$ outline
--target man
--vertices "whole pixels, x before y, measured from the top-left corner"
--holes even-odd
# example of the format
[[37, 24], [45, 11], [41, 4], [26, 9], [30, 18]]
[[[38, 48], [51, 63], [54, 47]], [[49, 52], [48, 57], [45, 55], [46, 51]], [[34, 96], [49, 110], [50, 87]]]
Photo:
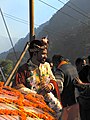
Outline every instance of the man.
[[83, 58], [80, 57], [76, 59], [75, 63], [78, 73], [82, 70], [85, 65], [84, 62]]
[[59, 90], [63, 93], [61, 94], [62, 98], [61, 96], [63, 107], [64, 107], [72, 105], [76, 103], [75, 99], [75, 95], [74, 91], [75, 87], [74, 88], [73, 82], [74, 78], [78, 77], [78, 74], [76, 69], [71, 63], [66, 61], [63, 56], [59, 55], [54, 55], [53, 58], [53, 63], [56, 67], [55, 76], [57, 80], [59, 86], [60, 83], [60, 86], [58, 87], [62, 88]]
[[54, 68], [55, 72], [54, 70], [55, 73], [54, 73], [57, 80], [58, 85], [60, 90], [61, 96], [61, 101], [64, 108], [64, 114], [66, 114], [62, 116], [66, 118], [64, 118], [62, 119], [69, 120], [77, 120], [75, 119], [79, 120], [79, 107], [77, 103], [76, 105], [77, 100], [76, 102], [75, 95], [75, 87], [77, 87], [83, 89], [84, 89], [84, 83], [81, 82], [78, 76], [78, 73], [76, 69], [70, 62], [70, 61], [68, 62], [63, 56], [59, 55], [54, 55], [52, 59], [53, 63], [55, 70]]
[[[28, 63], [26, 63], [19, 68], [16, 74], [16, 78], [13, 84], [13, 85], [15, 88], [19, 88], [21, 90], [25, 91], [25, 88], [27, 92], [28, 91], [30, 90], [26, 89], [28, 88], [33, 91], [39, 94], [43, 95], [44, 98], [46, 102], [49, 106], [50, 107], [56, 112], [56, 116], [58, 120], [61, 115], [61, 113], [62, 107], [59, 101], [60, 100], [58, 100], [60, 97], [58, 86], [56, 82], [55, 78], [51, 70], [49, 63], [45, 62], [47, 58], [48, 42], [49, 41], [45, 38], [42, 38], [42, 40], [35, 40], [31, 41], [30, 46], [28, 50], [29, 50], [30, 58], [28, 61]], [[56, 92], [58, 99], [52, 94], [53, 91], [57, 91]]]
[[[81, 120], [90, 120], [90, 89], [88, 86], [88, 88], [84, 90], [80, 89], [79, 89], [81, 93], [79, 97], [78, 98], [79, 105], [80, 109], [80, 112]], [[78, 72], [80, 80], [84, 83], [86, 83], [90, 84], [90, 56], [87, 57], [88, 61], [88, 64], [83, 67], [81, 71], [79, 71], [79, 74]]]

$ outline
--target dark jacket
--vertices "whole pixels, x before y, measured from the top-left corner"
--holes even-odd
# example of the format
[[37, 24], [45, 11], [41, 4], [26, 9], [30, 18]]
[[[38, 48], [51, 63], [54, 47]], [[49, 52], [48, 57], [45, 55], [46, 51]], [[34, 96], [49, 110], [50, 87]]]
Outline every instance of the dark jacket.
[[72, 64], [68, 63], [69, 64], [64, 64], [62, 65], [57, 69], [55, 74], [56, 78], [57, 79], [61, 78], [59, 79], [62, 80], [63, 84], [63, 90], [61, 94], [61, 99], [63, 107], [69, 106], [75, 104], [76, 103], [75, 96], [75, 87], [73, 81], [74, 78], [78, 77], [78, 74], [76, 69]]
[[89, 65], [85, 65], [87, 66], [84, 66], [82, 70], [78, 73], [79, 75], [80, 80], [85, 83], [89, 83], [90, 81], [89, 82], [90, 76], [90, 66]]

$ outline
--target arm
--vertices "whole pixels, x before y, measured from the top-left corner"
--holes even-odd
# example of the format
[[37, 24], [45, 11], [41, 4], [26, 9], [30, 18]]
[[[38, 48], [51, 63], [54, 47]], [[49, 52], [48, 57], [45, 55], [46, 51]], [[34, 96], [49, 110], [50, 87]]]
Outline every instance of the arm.
[[60, 93], [62, 93], [63, 89], [64, 77], [64, 73], [58, 69], [55, 73], [55, 77], [59, 87]]
[[[52, 92], [60, 101], [60, 92], [61, 92], [59, 88], [61, 87], [61, 83], [60, 80], [56, 80], [56, 77], [55, 79], [56, 76], [54, 76], [51, 70], [51, 68], [49, 72], [50, 76], [50, 83], [52, 86]], [[62, 85], [63, 87], [63, 82]], [[60, 83], [60, 84], [59, 85], [59, 83]]]
[[26, 94], [31, 94], [35, 97], [42, 99], [44, 99], [42, 95], [38, 95], [36, 91], [30, 89], [25, 86], [25, 78], [24, 74], [26, 73], [21, 72], [17, 72], [15, 78], [14, 85], [13, 83], [14, 88], [20, 91], [21, 93]]
[[77, 87], [83, 89], [88, 88], [86, 87], [90, 87], [90, 83], [84, 83], [78, 78], [80, 77], [77, 77], [73, 79], [73, 84]]
[[17, 72], [15, 76], [15, 79], [14, 79], [12, 87], [17, 88], [17, 89], [23, 87], [25, 87], [25, 78], [24, 73], [20, 72]]

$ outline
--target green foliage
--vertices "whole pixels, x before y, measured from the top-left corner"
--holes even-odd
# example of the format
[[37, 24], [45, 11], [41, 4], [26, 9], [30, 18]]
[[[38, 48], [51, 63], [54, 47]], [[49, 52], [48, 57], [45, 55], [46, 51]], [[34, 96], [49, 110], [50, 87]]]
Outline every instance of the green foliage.
[[[4, 60], [0, 61], [0, 66], [2, 69], [2, 71], [6, 79], [8, 78], [13, 68], [13, 61], [9, 60]], [[0, 81], [3, 81], [3, 78], [1, 74], [0, 75]]]

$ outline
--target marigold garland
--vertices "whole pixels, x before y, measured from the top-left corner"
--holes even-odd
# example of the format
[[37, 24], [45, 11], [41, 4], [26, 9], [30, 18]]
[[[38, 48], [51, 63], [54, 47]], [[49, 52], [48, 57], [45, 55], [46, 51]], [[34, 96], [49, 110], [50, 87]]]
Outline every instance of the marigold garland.
[[[21, 94], [22, 93], [17, 90], [8, 86], [2, 86], [5, 84], [2, 82], [0, 82], [0, 103], [2, 103], [6, 105], [7, 106], [14, 108], [14, 110], [6, 109], [8, 108], [0, 109], [0, 115], [8, 115], [13, 116], [11, 115], [19, 116], [20, 120], [26, 120], [27, 118], [28, 117], [40, 119], [47, 120], [55, 120], [55, 118], [51, 115], [54, 114], [55, 114], [53, 110], [47, 106], [45, 102], [43, 101], [45, 100], [41, 100], [33, 95], [34, 94], [29, 94], [25, 95]], [[26, 110], [25, 107], [33, 107], [34, 109], [37, 108], [42, 110], [44, 112], [39, 113], [41, 112], [33, 112], [29, 110]], [[3, 96], [7, 95], [5, 96], [9, 95], [11, 98], [8, 98], [4, 97], [3, 99], [2, 94]], [[12, 98], [13, 96], [14, 98], [13, 100]]]
[[37, 98], [31, 96], [33, 95], [29, 94], [25, 96], [26, 99], [33, 102], [35, 106], [35, 102], [36, 103], [36, 107], [38, 107], [48, 111], [53, 113], [54, 115], [54, 111], [50, 108], [49, 108], [43, 100], [43, 102], [39, 102], [41, 101]]

